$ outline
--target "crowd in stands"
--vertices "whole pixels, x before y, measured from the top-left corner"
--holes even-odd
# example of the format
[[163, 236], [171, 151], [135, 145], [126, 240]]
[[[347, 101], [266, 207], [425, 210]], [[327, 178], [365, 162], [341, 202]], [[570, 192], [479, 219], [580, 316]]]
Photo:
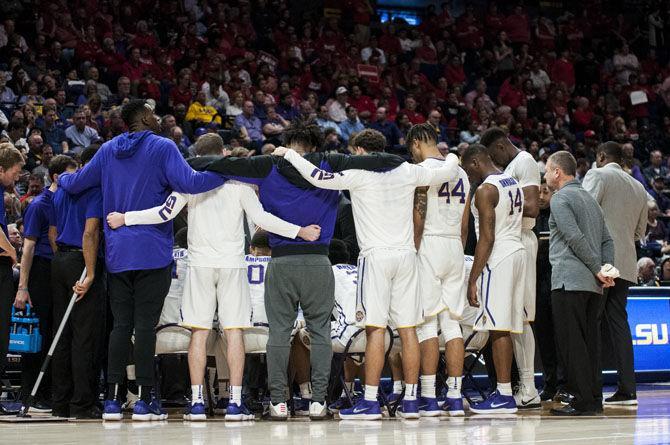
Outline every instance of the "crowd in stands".
[[162, 134], [173, 140], [185, 157], [193, 155], [192, 145], [203, 133], [220, 132], [234, 156], [250, 156], [269, 152], [281, 142], [282, 132], [298, 119], [316, 122], [326, 135], [323, 150], [346, 152], [350, 137], [365, 128], [374, 128], [386, 135], [388, 152], [408, 155], [403, 138], [411, 125], [427, 121], [437, 129], [443, 151], [458, 150], [478, 141], [481, 133], [491, 126], [504, 127], [515, 144], [533, 154], [542, 169], [550, 153], [569, 149], [578, 160], [579, 179], [593, 166], [597, 145], [610, 139], [623, 144], [627, 171], [645, 185], [649, 193], [649, 226], [639, 252], [660, 268], [655, 277], [643, 276], [644, 284], [670, 279], [670, 267], [664, 268], [670, 249], [670, 200], [665, 191], [670, 178], [670, 66], [667, 47], [670, 40], [670, 11], [666, 2], [638, 1], [633, 9], [624, 2], [583, 1], [563, 10], [539, 9], [520, 2], [450, 2], [425, 8], [416, 27], [398, 18], [381, 24], [373, 3], [366, 0], [303, 2], [283, 0], [179, 0], [5, 1], [0, 6], [0, 140], [11, 142], [27, 156], [26, 173], [13, 191], [4, 195], [9, 222], [19, 220], [22, 210], [48, 181], [45, 167], [53, 155], [64, 153], [75, 156], [92, 144], [99, 144], [125, 131], [119, 107], [131, 98], [147, 98], [161, 118]]

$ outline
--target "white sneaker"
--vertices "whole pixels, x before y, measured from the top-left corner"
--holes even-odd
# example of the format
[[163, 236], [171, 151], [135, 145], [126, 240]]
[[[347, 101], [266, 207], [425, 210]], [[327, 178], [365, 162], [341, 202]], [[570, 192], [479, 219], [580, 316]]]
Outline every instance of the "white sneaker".
[[269, 408], [269, 412], [271, 420], [288, 420], [288, 412], [287, 403], [283, 402], [276, 404], [270, 403]]
[[310, 404], [309, 415], [310, 419], [315, 420], [325, 420], [328, 415], [328, 410], [326, 404], [317, 402], [313, 402]]
[[541, 400], [538, 392], [534, 385], [530, 386], [521, 383], [518, 391], [514, 394], [514, 398], [518, 409], [522, 410], [527, 409], [536, 409], [541, 408]]

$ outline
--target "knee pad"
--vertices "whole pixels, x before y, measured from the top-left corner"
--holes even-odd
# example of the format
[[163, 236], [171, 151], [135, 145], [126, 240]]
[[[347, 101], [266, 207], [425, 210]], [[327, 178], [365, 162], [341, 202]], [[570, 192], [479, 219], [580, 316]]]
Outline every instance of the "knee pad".
[[417, 326], [416, 331], [419, 343], [421, 343], [432, 338], [437, 338], [438, 334], [437, 323], [437, 316], [432, 316], [426, 318], [423, 324]]
[[463, 339], [463, 336], [459, 322], [451, 318], [451, 317], [448, 311], [444, 311], [440, 316], [440, 325], [442, 337], [445, 342], [445, 344], [452, 340], [459, 338]]

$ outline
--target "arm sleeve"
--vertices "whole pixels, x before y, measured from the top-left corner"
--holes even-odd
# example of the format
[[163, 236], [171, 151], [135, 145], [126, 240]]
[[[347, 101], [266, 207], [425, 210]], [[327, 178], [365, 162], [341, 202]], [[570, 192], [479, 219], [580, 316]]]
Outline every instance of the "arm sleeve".
[[602, 249], [601, 247], [602, 263], [605, 264], [614, 264], [615, 260], [615, 249], [614, 242], [612, 238], [606, 225], [603, 219], [602, 238]]
[[583, 233], [580, 229], [577, 223], [572, 209], [562, 196], [558, 195], [554, 195], [550, 202], [551, 213], [556, 225], [555, 230], [565, 241], [573, 252], [589, 269], [594, 275], [598, 273], [602, 265], [600, 256], [591, 249]]
[[173, 191], [168, 197], [164, 203], [158, 206], [144, 210], [125, 212], [125, 225], [129, 226], [136, 225], [150, 225], [163, 223], [174, 219], [184, 207], [188, 200], [187, 195]]
[[59, 176], [58, 185], [70, 194], [77, 194], [90, 188], [100, 186], [101, 184], [101, 160], [103, 155], [104, 149], [100, 149], [86, 166], [82, 169], [75, 173], [65, 173]]
[[594, 171], [595, 170], [590, 170], [585, 176], [582, 185], [585, 190], [600, 204], [602, 203], [602, 199], [604, 192], [603, 187], [603, 183], [598, 176]]
[[635, 233], [634, 238], [637, 241], [643, 238], [646, 232], [648, 220], [648, 207], [645, 199], [645, 205], [643, 205], [639, 215], [636, 229]]
[[197, 172], [190, 167], [186, 162], [173, 141], [166, 141], [167, 146], [165, 147], [166, 155], [163, 168], [167, 182], [172, 190], [183, 193], [192, 194], [196, 194], [209, 191], [222, 185], [226, 180], [215, 174], [206, 172]]
[[250, 158], [222, 157], [200, 157], [189, 160], [189, 164], [196, 170], [201, 171], [208, 171], [244, 182], [260, 185], [267, 176], [271, 173], [273, 165], [273, 160], [268, 154], [263, 156], [254, 156]]
[[294, 239], [296, 238], [301, 227], [297, 225], [289, 223], [264, 210], [260, 202], [253, 189], [247, 185], [239, 185], [240, 193], [240, 201], [245, 212], [252, 221], [265, 230], [287, 238]]
[[399, 156], [385, 153], [379, 153], [361, 156], [354, 156], [334, 153], [325, 155], [325, 159], [331, 167], [334, 172], [338, 172], [351, 169], [375, 171], [386, 171], [391, 170], [403, 164], [405, 160]]
[[284, 158], [292, 164], [301, 175], [310, 183], [314, 186], [325, 189], [336, 190], [354, 189], [361, 184], [361, 170], [355, 171], [339, 172], [331, 173], [316, 167], [293, 150], [288, 150]]
[[418, 165], [408, 164], [411, 168], [411, 170], [415, 176], [415, 186], [421, 186], [440, 185], [440, 184], [454, 180], [458, 175], [458, 157], [453, 154], [449, 154], [446, 158], [442, 167], [438, 169], [428, 168]]

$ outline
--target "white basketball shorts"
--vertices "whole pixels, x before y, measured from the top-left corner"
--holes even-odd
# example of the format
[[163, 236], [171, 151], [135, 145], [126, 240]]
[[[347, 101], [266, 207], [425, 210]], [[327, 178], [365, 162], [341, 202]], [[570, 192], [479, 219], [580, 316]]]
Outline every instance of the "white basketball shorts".
[[459, 320], [467, 302], [463, 297], [462, 287], [465, 280], [463, 244], [459, 238], [449, 238], [438, 236], [424, 236], [418, 253], [418, 263], [419, 289], [425, 317], [436, 315], [446, 309]]

